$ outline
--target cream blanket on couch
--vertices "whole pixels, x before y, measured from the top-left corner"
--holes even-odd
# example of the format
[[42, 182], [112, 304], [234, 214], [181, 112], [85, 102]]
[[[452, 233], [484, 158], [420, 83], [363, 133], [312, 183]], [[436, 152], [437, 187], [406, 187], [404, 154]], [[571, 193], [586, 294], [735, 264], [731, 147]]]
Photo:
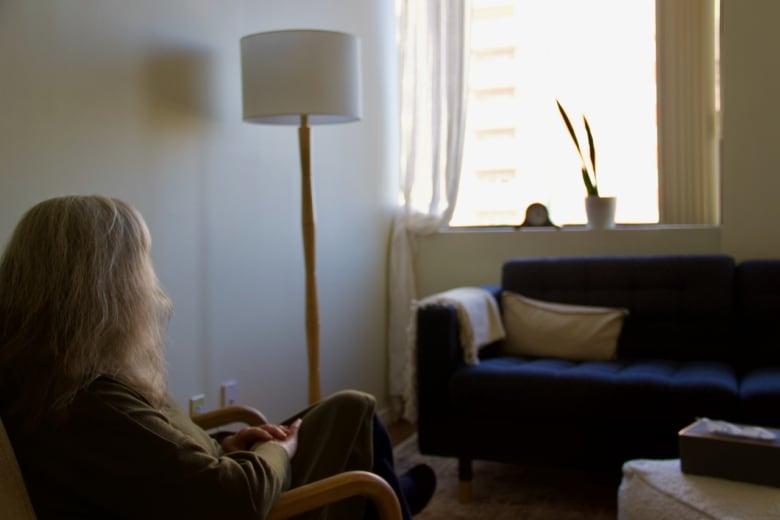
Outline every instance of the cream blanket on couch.
[[403, 416], [408, 422], [417, 423], [416, 389], [417, 369], [416, 371], [417, 342], [416, 327], [418, 310], [425, 307], [439, 305], [450, 305], [454, 307], [458, 318], [460, 343], [462, 348], [464, 362], [468, 364], [478, 364], [478, 353], [481, 348], [505, 337], [505, 331], [498, 306], [494, 297], [489, 291], [476, 287], [459, 287], [412, 302], [410, 323], [408, 331], [409, 346], [406, 372], [407, 376]]

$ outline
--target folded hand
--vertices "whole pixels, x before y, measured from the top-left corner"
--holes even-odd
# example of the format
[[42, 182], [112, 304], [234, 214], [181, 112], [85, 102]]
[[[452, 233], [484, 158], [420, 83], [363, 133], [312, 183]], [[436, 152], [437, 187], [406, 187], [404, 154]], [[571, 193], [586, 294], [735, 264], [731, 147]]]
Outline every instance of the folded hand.
[[275, 440], [283, 441], [287, 439], [291, 432], [291, 427], [284, 425], [263, 424], [265, 425], [246, 427], [232, 434], [225, 437], [221, 440], [222, 447], [226, 452], [248, 450], [259, 443]]

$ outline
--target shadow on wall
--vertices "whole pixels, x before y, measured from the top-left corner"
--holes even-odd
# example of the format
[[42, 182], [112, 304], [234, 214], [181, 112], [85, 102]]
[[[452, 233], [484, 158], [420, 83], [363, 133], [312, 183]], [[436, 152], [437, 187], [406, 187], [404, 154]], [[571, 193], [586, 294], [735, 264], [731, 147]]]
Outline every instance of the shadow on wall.
[[164, 49], [151, 52], [143, 64], [143, 91], [146, 97], [144, 105], [150, 124], [155, 127], [191, 124], [196, 121], [202, 122], [216, 117], [217, 108], [215, 107], [213, 58], [208, 52], [190, 48]]

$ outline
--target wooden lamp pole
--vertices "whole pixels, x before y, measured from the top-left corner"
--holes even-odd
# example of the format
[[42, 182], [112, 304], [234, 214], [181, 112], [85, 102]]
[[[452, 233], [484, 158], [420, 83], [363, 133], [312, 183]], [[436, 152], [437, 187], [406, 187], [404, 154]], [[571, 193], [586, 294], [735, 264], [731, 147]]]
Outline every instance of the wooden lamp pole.
[[307, 115], [302, 115], [299, 130], [299, 146], [302, 174], [302, 221], [303, 243], [305, 266], [305, 293], [306, 303], [305, 312], [308, 367], [308, 395], [309, 405], [319, 401], [321, 397], [319, 365], [319, 316], [316, 271], [316, 231], [311, 170], [310, 137], [310, 129]]

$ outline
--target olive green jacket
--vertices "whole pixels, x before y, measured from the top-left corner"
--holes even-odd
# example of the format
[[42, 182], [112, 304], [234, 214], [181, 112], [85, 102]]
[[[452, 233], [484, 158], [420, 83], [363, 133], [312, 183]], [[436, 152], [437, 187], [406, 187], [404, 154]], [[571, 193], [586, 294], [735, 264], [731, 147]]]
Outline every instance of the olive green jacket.
[[[330, 446], [328, 440], [343, 437], [345, 432], [324, 425], [350, 406], [318, 406], [302, 412], [308, 433], [301, 426], [298, 451], [295, 458], [300, 470], [296, 472], [283, 448], [271, 443], [262, 444], [253, 451], [224, 452], [217, 441], [191, 421], [173, 399], [169, 399], [162, 410], [155, 409], [139, 394], [127, 386], [109, 378], [100, 378], [77, 396], [66, 423], [26, 436], [11, 436], [39, 520], [58, 518], [100, 519], [133, 518], [198, 519], [202, 518], [257, 519], [265, 516], [281, 492], [291, 486], [347, 469], [370, 469], [372, 463], [370, 417], [373, 412], [373, 397], [354, 392], [363, 400], [357, 420], [354, 414], [346, 416], [350, 438]], [[360, 518], [364, 504], [354, 502], [339, 516], [322, 516], [333, 518]]]

